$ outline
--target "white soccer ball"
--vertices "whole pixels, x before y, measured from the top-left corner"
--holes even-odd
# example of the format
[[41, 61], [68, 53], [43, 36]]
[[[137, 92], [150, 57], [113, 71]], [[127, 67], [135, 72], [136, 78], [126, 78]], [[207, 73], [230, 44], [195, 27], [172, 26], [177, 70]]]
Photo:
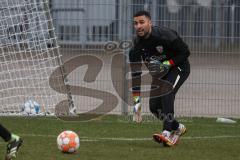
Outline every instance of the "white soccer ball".
[[29, 115], [36, 115], [40, 113], [40, 106], [36, 101], [32, 100], [29, 100], [25, 102], [22, 111], [23, 109], [23, 113]]
[[80, 145], [80, 140], [78, 136], [75, 132], [69, 130], [65, 130], [67, 131], [64, 131], [58, 135], [57, 139], [57, 143], [58, 149], [64, 153], [72, 153], [76, 152]]

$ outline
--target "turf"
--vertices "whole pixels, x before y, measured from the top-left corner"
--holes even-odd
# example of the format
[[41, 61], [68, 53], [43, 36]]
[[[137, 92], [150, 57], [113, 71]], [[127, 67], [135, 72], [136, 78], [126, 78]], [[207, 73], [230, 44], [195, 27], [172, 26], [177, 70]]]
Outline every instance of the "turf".
[[[0, 117], [0, 122], [14, 132], [18, 134], [23, 138], [24, 142], [23, 146], [20, 149], [17, 159], [20, 160], [76, 160], [156, 160], [154, 159], [177, 160], [233, 160], [240, 159], [239, 149], [240, 147], [240, 130], [239, 119], [236, 124], [230, 124], [216, 123], [216, 119], [210, 118], [183, 118], [179, 120], [186, 125], [188, 129], [187, 134], [182, 137], [180, 143], [176, 146], [171, 148], [167, 148], [154, 142], [151, 140], [152, 134], [160, 131], [162, 126], [160, 121], [144, 122], [141, 124], [136, 124], [122, 117], [116, 116], [107, 116], [103, 118], [88, 122], [69, 122], [60, 120], [55, 118], [39, 117]], [[57, 149], [56, 142], [57, 135], [64, 130], [73, 130], [79, 135], [81, 142], [79, 150], [73, 154], [63, 154]], [[3, 157], [6, 145], [1, 139], [0, 142], [0, 155]]]

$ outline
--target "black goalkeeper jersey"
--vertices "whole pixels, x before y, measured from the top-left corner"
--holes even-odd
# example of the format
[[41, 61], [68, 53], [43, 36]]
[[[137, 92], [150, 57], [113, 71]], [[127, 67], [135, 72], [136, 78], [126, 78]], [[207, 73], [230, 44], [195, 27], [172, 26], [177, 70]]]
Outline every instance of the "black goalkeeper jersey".
[[[129, 54], [129, 58], [131, 66], [132, 77], [140, 77], [141, 73], [141, 63], [144, 62], [148, 67], [147, 63], [148, 63], [151, 56], [155, 56], [159, 58], [161, 61], [168, 60], [172, 66], [182, 66], [184, 63], [188, 63], [188, 56], [191, 54], [187, 45], [175, 31], [165, 27], [153, 26], [152, 31], [150, 35], [147, 39], [136, 37], [134, 40], [134, 45], [132, 49], [130, 50]], [[140, 90], [140, 85], [141, 81], [137, 78], [133, 78], [132, 85], [136, 87], [133, 87], [133, 92], [139, 92]], [[138, 65], [136, 64], [139, 63]]]

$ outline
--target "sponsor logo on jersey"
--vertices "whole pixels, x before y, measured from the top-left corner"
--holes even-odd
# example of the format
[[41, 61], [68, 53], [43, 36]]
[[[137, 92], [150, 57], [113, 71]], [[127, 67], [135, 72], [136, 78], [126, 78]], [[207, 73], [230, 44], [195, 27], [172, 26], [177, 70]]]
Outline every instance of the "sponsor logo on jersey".
[[159, 53], [163, 53], [163, 46], [157, 46], [156, 49]]

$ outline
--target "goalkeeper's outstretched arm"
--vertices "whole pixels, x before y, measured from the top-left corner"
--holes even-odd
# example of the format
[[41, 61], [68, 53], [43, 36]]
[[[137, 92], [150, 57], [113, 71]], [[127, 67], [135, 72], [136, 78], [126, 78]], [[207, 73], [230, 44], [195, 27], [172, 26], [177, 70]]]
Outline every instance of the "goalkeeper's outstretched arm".
[[130, 52], [129, 56], [130, 62], [131, 73], [132, 79], [132, 93], [134, 106], [133, 111], [133, 121], [137, 121], [135, 122], [140, 123], [142, 121], [141, 112], [141, 99], [140, 95], [141, 89], [141, 75], [142, 73], [141, 69], [142, 65], [141, 60], [137, 54], [136, 55], [133, 49]]

